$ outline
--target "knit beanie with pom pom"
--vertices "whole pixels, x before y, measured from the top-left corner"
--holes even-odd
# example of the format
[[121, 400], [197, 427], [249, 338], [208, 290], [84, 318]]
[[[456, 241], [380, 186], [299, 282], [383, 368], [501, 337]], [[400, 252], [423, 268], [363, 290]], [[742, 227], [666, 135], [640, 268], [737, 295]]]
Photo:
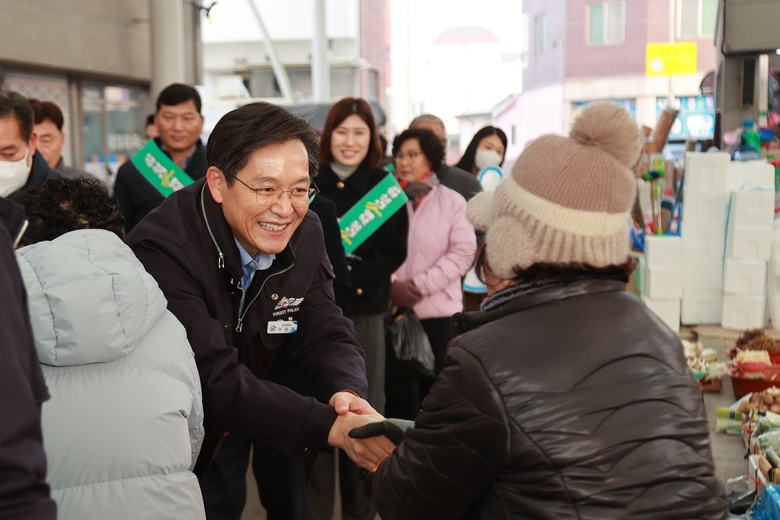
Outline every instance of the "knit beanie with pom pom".
[[575, 121], [568, 137], [556, 135], [544, 135], [530, 143], [517, 160], [510, 175], [502, 181], [494, 192], [482, 192], [470, 200], [467, 211], [468, 218], [476, 228], [484, 231], [488, 265], [495, 275], [509, 279], [516, 277], [518, 273], [536, 263], [566, 264], [575, 262], [597, 267], [622, 264], [627, 261], [629, 250], [629, 212], [634, 202], [636, 186], [631, 169], [639, 157], [641, 143], [639, 129], [624, 109], [615, 104], [597, 103], [587, 106]]

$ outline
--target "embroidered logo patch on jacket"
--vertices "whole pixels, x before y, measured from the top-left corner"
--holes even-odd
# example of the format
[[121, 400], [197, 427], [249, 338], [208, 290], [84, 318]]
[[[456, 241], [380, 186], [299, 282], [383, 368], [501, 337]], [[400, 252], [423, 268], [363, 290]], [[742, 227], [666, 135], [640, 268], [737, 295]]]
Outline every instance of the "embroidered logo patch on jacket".
[[304, 300], [304, 298], [281, 297], [278, 302], [274, 309], [273, 315], [274, 317], [296, 312], [300, 309], [300, 306]]
[[304, 298], [294, 298], [282, 297], [277, 304], [274, 310], [278, 310], [290, 307], [295, 307], [299, 306], [303, 302]]

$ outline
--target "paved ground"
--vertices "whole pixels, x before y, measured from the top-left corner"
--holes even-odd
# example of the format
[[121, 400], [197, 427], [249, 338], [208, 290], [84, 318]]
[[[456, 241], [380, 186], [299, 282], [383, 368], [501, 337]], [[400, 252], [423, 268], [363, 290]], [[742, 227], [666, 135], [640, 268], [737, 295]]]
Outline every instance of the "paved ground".
[[[713, 433], [716, 419], [715, 412], [718, 406], [729, 406], [735, 401], [730, 381], [726, 376], [723, 380], [723, 387], [720, 392], [712, 393], [704, 393], [705, 404], [711, 427], [713, 451], [717, 475], [724, 482], [731, 478], [738, 477], [747, 474], [747, 462], [744, 457], [746, 451], [741, 437], [727, 435], [722, 433]], [[703, 343], [705, 348], [713, 348], [719, 353], [720, 359], [725, 358], [725, 349], [732, 345], [740, 333], [722, 329], [718, 327], [697, 327], [682, 330], [680, 334], [683, 338], [691, 339], [697, 335]], [[253, 477], [248, 474], [248, 487], [249, 491], [247, 505], [242, 516], [242, 520], [266, 520], [266, 514], [259, 501]], [[768, 331], [768, 334], [776, 338], [780, 338], [780, 331]], [[338, 509], [334, 514], [334, 520], [340, 518]]]
[[[744, 458], [746, 449], [741, 436], [734, 436], [721, 433], [715, 433], [716, 409], [720, 406], [731, 406], [735, 400], [729, 377], [724, 377], [722, 391], [713, 393], [707, 392], [703, 393], [711, 430], [711, 436], [717, 476], [725, 483], [728, 479], [747, 474], [747, 462]], [[701, 337], [705, 348], [715, 348], [721, 356], [725, 358], [724, 349], [733, 345], [733, 340], [729, 341], [719, 337]]]

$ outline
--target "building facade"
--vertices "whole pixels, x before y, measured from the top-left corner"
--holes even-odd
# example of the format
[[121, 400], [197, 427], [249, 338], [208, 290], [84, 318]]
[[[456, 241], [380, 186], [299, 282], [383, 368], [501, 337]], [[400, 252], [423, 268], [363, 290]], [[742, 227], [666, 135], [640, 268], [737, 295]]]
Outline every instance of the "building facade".
[[[208, 131], [223, 113], [252, 99], [261, 99], [285, 105], [308, 103], [328, 104], [347, 96], [363, 97], [382, 106], [386, 104], [387, 68], [389, 48], [389, 0], [324, 0], [324, 23], [325, 59], [328, 71], [329, 99], [316, 99], [314, 77], [317, 14], [314, 8], [316, 0], [292, 0], [281, 2], [270, 0], [235, 0], [215, 7], [203, 24], [204, 86], [208, 107], [206, 126]], [[289, 81], [291, 95], [285, 95], [279, 68]]]
[[[565, 133], [581, 108], [594, 101], [614, 101], [624, 106], [639, 124], [654, 128], [660, 114], [670, 101], [680, 106], [680, 114], [670, 135], [671, 139], [700, 138], [712, 137], [714, 129], [714, 102], [711, 96], [700, 96], [700, 86], [706, 74], [714, 69], [716, 52], [713, 39], [717, 14], [717, 0], [524, 0], [529, 37], [528, 65], [523, 78], [523, 94], [520, 100], [522, 119], [517, 122], [518, 131], [516, 135], [520, 145], [537, 136], [547, 132]], [[647, 44], [695, 42], [696, 65], [694, 70], [684, 74], [652, 75], [647, 73]]]
[[[166, 49], [156, 49], [151, 26], [155, 22], [178, 27], [183, 35], [180, 82], [199, 83], [200, 67], [199, 25], [202, 9], [199, 2], [191, 0], [100, 0], [70, 0], [63, 2], [44, 0], [26, 0], [17, 2], [5, 2], [0, 20], [0, 62], [5, 74], [5, 87], [28, 96], [56, 102], [62, 109], [65, 117], [66, 146], [63, 154], [66, 163], [87, 169], [112, 182], [110, 173], [130, 154], [139, 148], [143, 141], [143, 124], [146, 114], [153, 109], [152, 85], [154, 81], [156, 56], [166, 55]], [[179, 16], [177, 21], [166, 16], [172, 6]]]

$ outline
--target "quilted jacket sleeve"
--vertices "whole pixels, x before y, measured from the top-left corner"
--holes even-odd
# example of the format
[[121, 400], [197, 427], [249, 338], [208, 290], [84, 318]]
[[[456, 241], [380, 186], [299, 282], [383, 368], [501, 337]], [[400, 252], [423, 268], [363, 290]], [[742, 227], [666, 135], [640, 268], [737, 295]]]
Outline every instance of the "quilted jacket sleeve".
[[441, 220], [448, 223], [447, 236], [444, 240], [447, 245], [445, 253], [439, 257], [430, 268], [414, 276], [414, 283], [424, 296], [443, 291], [455, 281], [459, 281], [468, 270], [473, 260], [476, 249], [476, 240], [474, 228], [466, 217], [466, 202], [462, 197], [453, 191], [449, 190], [446, 199], [446, 209], [448, 213], [440, 215]]
[[464, 349], [454, 346], [449, 351], [448, 363], [432, 389], [413, 428], [409, 429], [406, 439], [379, 468], [373, 479], [373, 498], [380, 516], [386, 520], [413, 518], [435, 518], [439, 520], [465, 518], [480, 500], [509, 459], [510, 432], [502, 401], [479, 360]]

